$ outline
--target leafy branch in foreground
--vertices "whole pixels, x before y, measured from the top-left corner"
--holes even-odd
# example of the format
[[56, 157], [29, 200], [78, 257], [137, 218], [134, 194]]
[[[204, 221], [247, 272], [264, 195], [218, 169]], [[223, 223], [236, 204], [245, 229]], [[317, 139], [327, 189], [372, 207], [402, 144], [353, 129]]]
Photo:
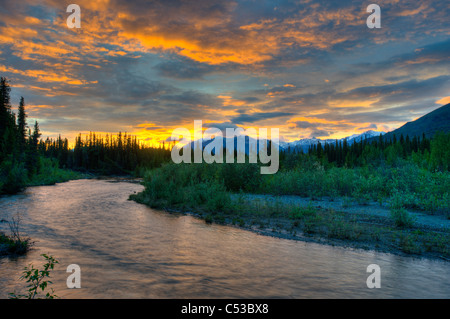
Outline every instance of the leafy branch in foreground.
[[[39, 299], [40, 293], [40, 289], [44, 294], [44, 291], [52, 282], [46, 279], [50, 277], [50, 270], [53, 270], [55, 264], [59, 263], [54, 257], [44, 254], [40, 254], [45, 258], [47, 263], [43, 265], [44, 270], [40, 270], [36, 268], [31, 264], [27, 267], [26, 266], [23, 275], [19, 278], [22, 280], [26, 279], [26, 282], [30, 284], [27, 286], [28, 290], [28, 295], [18, 295], [14, 292], [9, 294], [11, 299], [35, 299], [35, 298]], [[51, 292], [47, 292], [44, 297], [44, 299], [50, 299], [59, 298], [54, 293], [53, 288], [51, 288]]]

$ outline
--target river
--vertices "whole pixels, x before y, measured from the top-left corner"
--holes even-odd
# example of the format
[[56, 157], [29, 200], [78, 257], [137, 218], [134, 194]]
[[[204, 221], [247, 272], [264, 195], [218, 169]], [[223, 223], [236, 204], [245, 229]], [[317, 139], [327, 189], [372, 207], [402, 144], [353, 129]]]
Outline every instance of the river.
[[[152, 209], [128, 199], [129, 194], [143, 190], [140, 184], [120, 181], [91, 179], [72, 181], [51, 186], [31, 187], [19, 195], [0, 197], [0, 219], [10, 220], [17, 213], [22, 217], [21, 231], [32, 238], [35, 243], [32, 250], [23, 257], [0, 259], [0, 298], [7, 298], [9, 292], [23, 293], [25, 285], [19, 278], [25, 266], [31, 263], [38, 267], [43, 260], [40, 254], [47, 253], [60, 260], [50, 275], [56, 295], [63, 298], [450, 298], [450, 262], [419, 259], [388, 254], [268, 237], [234, 227], [206, 223], [192, 216], [174, 215]], [[81, 270], [81, 289], [69, 289], [66, 285], [66, 266], [77, 263]], [[369, 264], [378, 264], [381, 270], [381, 288], [369, 289], [366, 284]], [[8, 223], [2, 222], [0, 230], [9, 233]]]

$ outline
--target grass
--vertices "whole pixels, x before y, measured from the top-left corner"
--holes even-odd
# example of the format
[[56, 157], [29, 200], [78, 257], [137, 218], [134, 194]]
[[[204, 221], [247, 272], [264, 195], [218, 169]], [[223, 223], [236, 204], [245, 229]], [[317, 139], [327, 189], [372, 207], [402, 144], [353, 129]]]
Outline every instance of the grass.
[[[307, 238], [317, 241], [362, 248], [367, 248], [396, 253], [403, 253], [424, 256], [449, 258], [450, 237], [448, 232], [441, 233], [419, 228], [404, 207], [404, 199], [400, 192], [393, 194], [390, 204], [392, 214], [391, 218], [385, 218], [318, 208], [311, 206], [301, 206], [283, 202], [276, 197], [261, 199], [245, 195], [242, 191], [234, 194], [225, 186], [227, 177], [222, 174], [221, 167], [206, 164], [186, 165], [169, 165], [148, 173], [144, 179], [145, 190], [138, 194], [131, 195], [130, 198], [151, 207], [184, 213], [190, 212], [210, 223], [230, 224], [273, 235], [298, 239]], [[344, 202], [347, 207], [351, 204], [352, 197], [348, 196]]]
[[[394, 201], [406, 209], [419, 210], [431, 215], [444, 215], [450, 219], [450, 172], [431, 171], [420, 167], [412, 162], [405, 161], [396, 166], [362, 167], [349, 168], [343, 167], [330, 167], [326, 168], [316, 161], [311, 162], [299, 163], [296, 167], [289, 169], [282, 169], [274, 175], [261, 175], [257, 164], [182, 164], [178, 165], [168, 164], [161, 168], [149, 172], [146, 176], [154, 176], [147, 179], [147, 183], [162, 184], [158, 181], [166, 181], [166, 176], [169, 184], [158, 186], [163, 188], [152, 196], [161, 201], [161, 206], [185, 203], [189, 206], [199, 199], [197, 192], [209, 193], [207, 189], [212, 185], [215, 191], [237, 193], [241, 191], [246, 193], [278, 195], [293, 195], [318, 199], [325, 197], [331, 200], [343, 199], [343, 208], [347, 208], [353, 203], [366, 205], [372, 202], [377, 202], [381, 205], [388, 204]], [[164, 192], [172, 192], [173, 188], [182, 193], [163, 195]], [[197, 198], [191, 198], [185, 195], [193, 192]], [[218, 204], [210, 203], [212, 207]], [[154, 188], [151, 184], [148, 189]]]
[[26, 186], [32, 186], [53, 185], [57, 183], [65, 182], [71, 180], [81, 179], [87, 177], [87, 175], [82, 173], [67, 169], [63, 169], [58, 167], [58, 162], [47, 158], [40, 157], [40, 161], [41, 161], [40, 165], [41, 169], [38, 173], [33, 175], [31, 179], [26, 183]]
[[85, 174], [67, 169], [59, 168], [58, 162], [57, 160], [43, 157], [39, 157], [39, 164], [34, 168], [33, 172], [28, 172], [22, 163], [15, 162], [14, 164], [10, 161], [4, 161], [0, 166], [0, 195], [5, 194], [15, 194], [30, 186], [54, 185], [55, 183], [64, 182], [71, 180], [86, 178], [90, 177], [92, 175]]
[[361, 205], [365, 205], [372, 201], [382, 203], [390, 202], [395, 197], [399, 197], [405, 208], [420, 210], [429, 214], [444, 214], [450, 219], [450, 172], [429, 171], [412, 163], [407, 162], [396, 167], [389, 166], [379, 167], [357, 167], [353, 168], [333, 167], [326, 169], [319, 164], [311, 167], [299, 167], [289, 170], [283, 170], [272, 176], [264, 176], [260, 187], [253, 189], [251, 193], [260, 193], [276, 195], [295, 195], [304, 197], [317, 198], [325, 197], [332, 198], [345, 198], [343, 206], [348, 207], [350, 202], [356, 202]]

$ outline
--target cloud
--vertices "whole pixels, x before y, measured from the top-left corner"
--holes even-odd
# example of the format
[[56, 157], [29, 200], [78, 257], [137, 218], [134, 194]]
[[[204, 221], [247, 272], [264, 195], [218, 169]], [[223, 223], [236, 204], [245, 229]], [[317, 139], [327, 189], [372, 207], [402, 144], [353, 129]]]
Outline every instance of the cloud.
[[365, 127], [361, 127], [356, 130], [375, 130], [379, 127], [375, 124], [371, 124]]
[[155, 68], [160, 76], [169, 78], [185, 80], [198, 79], [203, 79], [206, 75], [215, 73], [220, 72], [223, 68], [218, 66], [214, 66], [207, 64], [200, 63], [187, 58], [173, 58], [173, 59], [164, 61], [156, 65]]
[[216, 128], [222, 131], [222, 134], [225, 138], [227, 135], [227, 129], [232, 129], [234, 130], [239, 128], [240, 127], [235, 124], [234, 124], [229, 121], [225, 122], [220, 122], [204, 123], [201, 125], [205, 128]]
[[[163, 134], [162, 129], [186, 124], [197, 118], [221, 126], [249, 125], [263, 121], [265, 125], [278, 127], [289, 137], [296, 135], [299, 130], [336, 136], [371, 127], [396, 126], [417, 117], [447, 101], [450, 69], [448, 21], [449, 9], [445, 2], [422, 1], [419, 6], [413, 1], [384, 1], [382, 7], [382, 29], [370, 30], [365, 27], [365, 5], [355, 1], [296, 1], [273, 2], [201, 0], [196, 1], [80, 0], [76, 3], [82, 7], [82, 29], [68, 29], [66, 23], [67, 14], [59, 0], [21, 1], [3, 0], [0, 15], [0, 73], [10, 79], [13, 86], [12, 98], [15, 104], [22, 95], [30, 106], [30, 119], [38, 119], [46, 133], [92, 130], [112, 131], [139, 130], [140, 134]], [[154, 126], [142, 127], [138, 125], [151, 122]], [[164, 140], [165, 136], [158, 136], [153, 140]]]
[[237, 124], [252, 123], [267, 119], [271, 119], [281, 117], [286, 117], [294, 115], [294, 113], [282, 112], [253, 112], [255, 113], [246, 114], [248, 113], [243, 113], [237, 116], [232, 118], [231, 121], [233, 124]]
[[292, 122], [295, 128], [303, 129], [312, 128], [317, 126], [317, 124], [305, 121], [295, 121], [297, 122]]
[[450, 96], [445, 96], [447, 97], [444, 97], [435, 102], [436, 104], [445, 105], [449, 103], [450, 103]]
[[208, 94], [193, 90], [188, 90], [190, 91], [185, 91], [174, 94], [170, 94], [161, 96], [161, 99], [166, 101], [175, 102], [180, 104], [187, 105], [195, 107], [205, 107], [217, 105], [220, 103], [218, 98], [209, 94]]
[[318, 130], [313, 130], [310, 134], [310, 138], [318, 138], [327, 137], [331, 135], [333, 133], [325, 130], [316, 129]]

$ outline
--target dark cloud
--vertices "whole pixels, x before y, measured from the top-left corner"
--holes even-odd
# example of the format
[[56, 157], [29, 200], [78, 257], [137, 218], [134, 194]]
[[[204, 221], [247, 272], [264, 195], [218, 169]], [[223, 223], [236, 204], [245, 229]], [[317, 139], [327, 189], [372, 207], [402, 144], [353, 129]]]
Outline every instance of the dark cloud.
[[184, 80], [199, 79], [203, 79], [205, 75], [211, 74], [219, 71], [223, 69], [223, 67], [215, 66], [204, 64], [185, 58], [186, 59], [178, 58], [174, 58], [174, 60], [165, 61], [156, 65], [155, 68], [158, 72], [158, 74], [164, 77]]
[[261, 101], [261, 99], [257, 97], [252, 96], [250, 97], [243, 97], [238, 99], [248, 102], [246, 103], [254, 103], [260, 101]]
[[252, 123], [257, 122], [261, 120], [272, 119], [280, 117], [286, 117], [294, 115], [296, 113], [280, 112], [262, 112], [258, 113], [253, 113], [249, 114], [243, 113], [240, 115], [232, 118], [231, 121], [233, 124], [237, 124]]
[[222, 134], [225, 138], [227, 135], [226, 133], [227, 129], [235, 129], [239, 128], [238, 126], [228, 121], [229, 122], [225, 122], [207, 123], [203, 123], [203, 127], [208, 128], [216, 128], [223, 132]]
[[[142, 131], [151, 131], [197, 119], [212, 121], [221, 129], [268, 120], [286, 128], [305, 129], [317, 136], [327, 136], [337, 132], [380, 127], [384, 123], [398, 123], [411, 120], [433, 109], [435, 101], [449, 95], [450, 43], [448, 36], [449, 7], [445, 1], [385, 1], [382, 5], [382, 29], [370, 30], [365, 27], [366, 4], [354, 0], [332, 1], [229, 1], [213, 0], [181, 1], [112, 0], [105, 9], [95, 2], [80, 0], [83, 12], [82, 30], [70, 30], [64, 27], [66, 15], [58, 0], [22, 1], [3, 0], [0, 15], [0, 74], [11, 79], [13, 101], [16, 105], [21, 95], [30, 106], [30, 120], [38, 119], [46, 131], [59, 132], [83, 130], [98, 130], [113, 131], [142, 128], [141, 123], [153, 123]], [[301, 116], [312, 121], [294, 119]]]
[[295, 125], [295, 128], [303, 129], [312, 128], [317, 126], [317, 124], [305, 121], [296, 121], [291, 123]]
[[313, 130], [310, 134], [310, 138], [314, 138], [325, 137], [329, 136], [333, 133], [332, 132], [324, 130], [316, 129], [317, 130]]
[[361, 127], [356, 130], [375, 130], [379, 127], [375, 124], [371, 124], [365, 127]]
[[177, 94], [165, 95], [160, 98], [166, 101], [177, 102], [183, 104], [195, 106], [214, 106], [219, 105], [220, 102], [218, 98], [209, 94], [207, 94], [192, 90], [188, 91], [185, 91]]

